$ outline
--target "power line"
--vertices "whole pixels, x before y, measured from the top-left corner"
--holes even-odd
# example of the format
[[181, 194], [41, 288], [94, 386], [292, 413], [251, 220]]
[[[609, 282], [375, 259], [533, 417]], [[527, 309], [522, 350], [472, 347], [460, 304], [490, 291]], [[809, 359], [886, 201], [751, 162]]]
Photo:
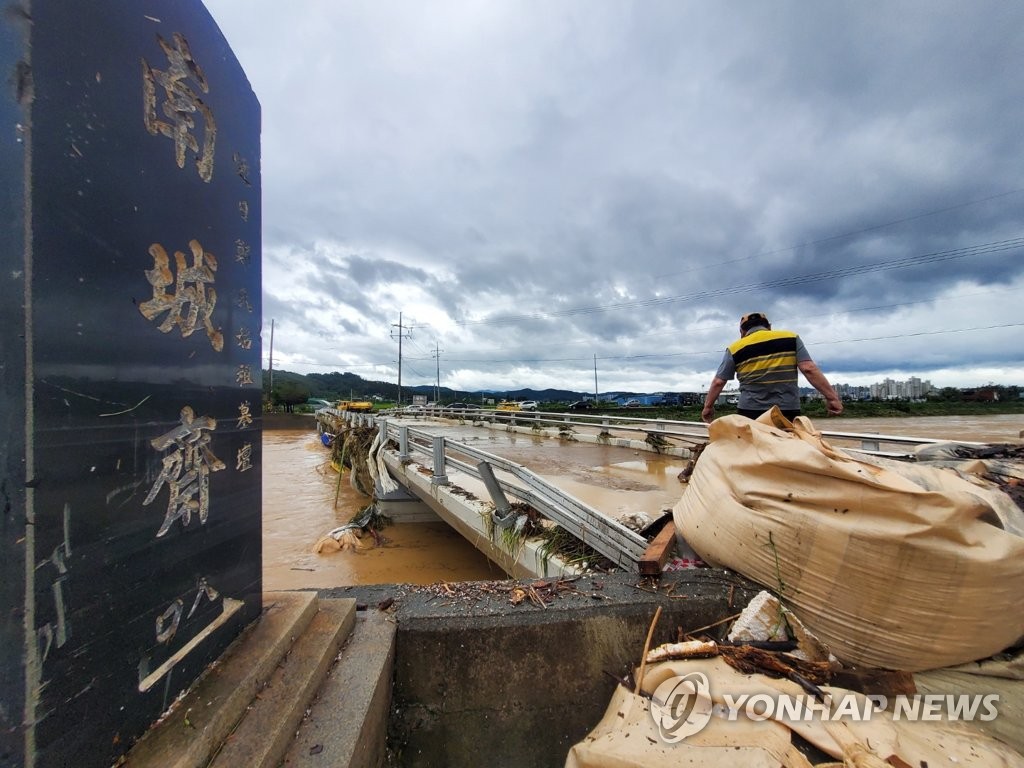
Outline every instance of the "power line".
[[578, 316], [622, 309], [655, 307], [673, 303], [720, 297], [726, 295], [775, 288], [796, 286], [838, 278], [893, 270], [959, 259], [967, 257], [1018, 249], [1024, 246], [1024, 236], [1006, 240], [875, 263], [782, 278], [766, 281], [708, 290], [668, 297], [660, 297], [588, 307], [583, 307], [524, 315], [511, 315], [497, 318], [472, 321], [461, 321], [460, 325], [505, 325], [528, 320], [543, 320], [558, 317]]
[[657, 278], [684, 274], [702, 269], [714, 268], [756, 259], [767, 256], [790, 252], [802, 248], [809, 247], [844, 239], [894, 226], [900, 224], [949, 212], [1024, 192], [1024, 187], [988, 196], [977, 200], [970, 201], [883, 223], [869, 226], [856, 230], [826, 237], [800, 244], [762, 252], [753, 255], [705, 265], [700, 265], [676, 272], [664, 273], [653, 276]]
[[429, 378], [424, 374], [418, 370], [409, 366], [407, 366], [412, 373], [413, 374], [421, 379]]
[[[584, 357], [516, 358], [447, 358], [449, 362], [473, 364], [533, 364], [576, 363], [592, 359], [592, 354]], [[914, 306], [936, 301], [934, 298], [915, 301], [856, 307], [839, 312], [832, 312], [798, 316], [793, 321], [799, 321], [823, 317], [848, 315], [857, 313]], [[919, 334], [896, 334], [884, 336], [857, 338], [846, 338], [830, 341], [816, 341], [815, 344], [832, 344], [894, 339], [908, 336], [966, 332], [974, 330], [996, 329], [1015, 326], [1011, 324], [972, 328], [965, 328], [923, 332]], [[721, 353], [719, 348], [711, 352], [703, 351], [611, 356], [598, 356], [602, 360], [625, 360], [655, 358], [677, 358], [702, 356]], [[391, 368], [394, 361], [343, 364], [303, 362], [290, 364], [309, 367], [341, 369], [349, 370]], [[1014, 288], [1005, 290], [974, 291], [955, 294], [945, 299], [981, 296], [997, 293], [1014, 293], [1021, 289]], [[437, 349], [434, 356], [419, 358], [404, 356], [404, 360], [424, 361], [434, 359], [439, 360], [441, 350]], [[593, 339], [558, 343], [557, 347], [562, 348], [567, 344], [582, 344], [595, 345]], [[711, 331], [717, 328], [734, 327], [734, 323], [703, 327], [698, 330]], [[646, 338], [669, 334], [678, 335], [680, 329], [671, 329], [662, 334], [652, 334]], [[428, 378], [423, 373], [413, 371], [422, 378]], [[631, 337], [635, 340], [646, 337]], [[437, 377], [439, 384], [439, 367]]]
[[[1024, 327], [1024, 323], [1009, 323], [996, 325], [894, 334], [882, 336], [855, 338], [846, 338], [830, 341], [816, 341], [815, 345], [822, 345], [907, 338], [930, 335], [939, 335], [977, 331]], [[669, 353], [665, 352], [628, 355], [597, 355], [596, 360], [633, 360], [690, 357], [712, 355], [721, 355], [725, 345], [712, 350], [677, 352]], [[537, 364], [579, 362], [590, 361], [593, 356], [584, 357], [521, 359], [461, 359], [449, 358], [453, 362], [488, 364]]]
[[1024, 327], [1024, 323], [1009, 323], [987, 326], [980, 326], [965, 328], [950, 329], [935, 331], [923, 331], [872, 337], [865, 337], [853, 339], [840, 339], [831, 341], [815, 342], [818, 344], [835, 344], [882, 340], [887, 340], [956, 333]]
[[[912, 301], [849, 308], [840, 312], [832, 311], [821, 313], [799, 315], [788, 318], [787, 323], [791, 325], [797, 325], [806, 320], [812, 320], [823, 317], [832, 317], [864, 312], [896, 309], [934, 303], [947, 303], [951, 299], [1019, 292], [1022, 288], [1012, 288], [953, 293], [946, 295], [942, 299], [928, 298]], [[571, 345], [585, 345], [592, 348], [596, 343], [593, 338], [560, 341], [556, 344], [546, 345], [530, 345], [534, 349], [541, 349], [547, 346], [563, 349]], [[645, 334], [634, 334], [629, 337], [631, 341], [669, 336], [676, 337], [682, 332], [679, 328], [671, 327], [657, 333]], [[697, 331], [707, 332], [725, 328], [735, 329], [735, 321], [687, 328], [685, 332], [690, 333]], [[537, 362], [533, 357], [529, 359], [497, 360], [480, 360], [484, 362]], [[476, 362], [481, 359], [449, 358], [450, 362]], [[425, 361], [434, 357], [411, 357], [407, 355], [405, 359]], [[569, 360], [577, 360], [581, 358], [553, 358], [552, 361]], [[481, 352], [489, 351], [485, 347]]]

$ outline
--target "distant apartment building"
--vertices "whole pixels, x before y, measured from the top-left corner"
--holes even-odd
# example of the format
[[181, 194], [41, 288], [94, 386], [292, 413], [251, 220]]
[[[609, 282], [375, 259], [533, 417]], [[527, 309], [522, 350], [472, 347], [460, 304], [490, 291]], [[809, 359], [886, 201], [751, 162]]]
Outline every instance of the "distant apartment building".
[[[844, 384], [838, 384], [834, 387], [842, 400], [847, 401], [866, 401], [872, 398], [871, 388], [867, 386], [863, 386]], [[812, 390], [820, 397], [816, 390]]]
[[887, 400], [919, 400], [925, 398], [934, 388], [930, 381], [920, 379], [912, 376], [909, 380], [899, 381], [887, 378], [881, 383], [873, 384], [869, 387], [872, 399]]
[[[865, 401], [874, 399], [883, 400], [921, 400], [935, 389], [929, 381], [913, 377], [905, 381], [898, 381], [888, 378], [881, 382], [867, 386], [843, 384], [835, 384], [834, 387], [842, 400], [849, 402], [858, 401]], [[822, 399], [821, 395], [815, 389], [801, 387], [801, 395], [807, 399]]]

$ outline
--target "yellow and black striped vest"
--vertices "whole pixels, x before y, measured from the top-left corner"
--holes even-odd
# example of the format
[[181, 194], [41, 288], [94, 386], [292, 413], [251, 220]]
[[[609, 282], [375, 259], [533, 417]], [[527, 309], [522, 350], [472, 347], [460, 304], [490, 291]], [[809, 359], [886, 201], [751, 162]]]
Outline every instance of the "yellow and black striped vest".
[[734, 362], [737, 377], [742, 385], [769, 386], [797, 384], [797, 334], [789, 331], [760, 330], [753, 332], [731, 344], [728, 348]]

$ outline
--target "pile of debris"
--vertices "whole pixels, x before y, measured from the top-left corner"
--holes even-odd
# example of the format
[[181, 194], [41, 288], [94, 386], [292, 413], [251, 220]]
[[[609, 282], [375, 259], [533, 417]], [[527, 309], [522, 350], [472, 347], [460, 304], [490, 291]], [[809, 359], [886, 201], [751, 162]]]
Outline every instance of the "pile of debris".
[[[919, 695], [913, 677], [905, 673], [849, 667], [840, 662], [775, 596], [763, 591], [753, 599], [723, 639], [690, 636], [649, 648], [661, 609], [656, 610], [637, 672], [619, 680], [604, 718], [568, 755], [566, 768], [653, 768], [683, 765], [708, 768], [735, 768], [773, 766], [784, 768], [903, 768], [952, 764], [990, 768], [1024, 766], [1024, 758], [1004, 741], [1021, 738], [1013, 722], [997, 734], [985, 734], [938, 712], [940, 705], [958, 697]], [[999, 694], [975, 695], [979, 705], [969, 711], [986, 721], [995, 716]]]
[[566, 597], [601, 599], [601, 583], [590, 580], [588, 589], [581, 589], [581, 576], [566, 578], [540, 579], [527, 582], [504, 581], [444, 582], [410, 587], [413, 593], [432, 595], [430, 599], [438, 599], [450, 604], [458, 602], [476, 602], [498, 598], [505, 600], [513, 606], [529, 603], [541, 608], [548, 608], [556, 601]]
[[708, 442], [679, 478], [687, 485], [672, 514], [679, 542], [705, 563], [730, 569], [764, 587], [725, 637], [685, 636], [644, 652], [635, 678], [620, 680], [604, 719], [569, 755], [566, 768], [623, 768], [627, 766], [858, 766], [1024, 766], [1024, 616], [1020, 597], [1024, 592], [1024, 445], [985, 446], [954, 444], [926, 446], [910, 462], [836, 449], [802, 416], [791, 423], [772, 411], [756, 421], [729, 415], [710, 424]]

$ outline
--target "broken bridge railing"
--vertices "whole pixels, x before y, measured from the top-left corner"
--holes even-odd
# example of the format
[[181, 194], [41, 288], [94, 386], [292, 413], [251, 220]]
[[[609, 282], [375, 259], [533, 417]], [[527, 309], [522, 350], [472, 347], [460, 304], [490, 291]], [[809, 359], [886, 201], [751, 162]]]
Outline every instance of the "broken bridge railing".
[[[564, 529], [578, 540], [592, 548], [626, 570], [637, 572], [648, 543], [643, 537], [545, 480], [520, 464], [457, 441], [403, 424], [395, 424], [378, 417], [377, 422], [383, 438], [398, 442], [400, 461], [408, 460], [415, 454], [425, 459], [424, 464], [432, 468], [431, 482], [437, 485], [449, 485], [447, 471], [451, 468], [481, 480], [487, 489], [495, 508], [491, 518], [499, 528], [512, 526], [516, 517], [506, 497], [511, 496], [521, 500]], [[496, 475], [495, 470], [504, 473], [507, 477]]]
[[[658, 445], [673, 445], [687, 449], [708, 441], [708, 425], [702, 422], [632, 416], [622, 416], [590, 411], [576, 412], [534, 411], [500, 411], [492, 409], [455, 409], [443, 406], [419, 408], [414, 417], [420, 418], [464, 421], [491, 428], [540, 430], [546, 428], [572, 431], [579, 430], [595, 432], [601, 437], [611, 437], [623, 434], [648, 443], [659, 453]], [[827, 419], [814, 422], [825, 438], [848, 450], [893, 458], [910, 457], [917, 446], [946, 442], [950, 439], [933, 438], [866, 432], [852, 432], [832, 430]], [[390, 417], [401, 419], [411, 415], [400, 410], [391, 412]], [[969, 441], [953, 440], [965, 444], [980, 444]]]

